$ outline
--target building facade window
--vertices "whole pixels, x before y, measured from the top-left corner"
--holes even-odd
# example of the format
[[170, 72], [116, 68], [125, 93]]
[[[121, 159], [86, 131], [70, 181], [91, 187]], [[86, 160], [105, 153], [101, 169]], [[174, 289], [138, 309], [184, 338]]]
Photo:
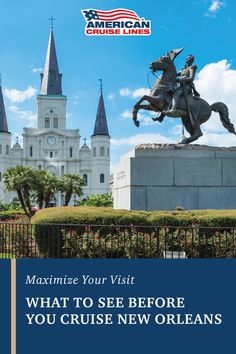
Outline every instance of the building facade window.
[[6, 153], [8, 156], [9, 152], [9, 145], [6, 145]]
[[103, 157], [105, 156], [105, 149], [102, 145], [102, 147], [100, 147], [100, 156]]
[[42, 165], [38, 165], [38, 170], [42, 170]]
[[87, 174], [83, 174], [83, 178], [84, 186], [87, 186], [88, 184], [88, 175]]
[[72, 147], [70, 147], [69, 154], [70, 158], [74, 157], [73, 156], [73, 151]]
[[0, 144], [0, 154], [2, 154], [2, 144]]
[[96, 147], [94, 147], [93, 150], [93, 157], [96, 157]]
[[30, 146], [30, 151], [29, 154], [31, 158], [33, 155], [33, 146]]
[[100, 183], [104, 183], [105, 182], [105, 178], [104, 174], [100, 174]]
[[57, 129], [58, 127], [58, 117], [54, 117], [53, 120], [53, 128]]
[[65, 169], [64, 166], [65, 165], [61, 166], [61, 176], [65, 176], [64, 175], [65, 171], [64, 173]]
[[54, 152], [50, 151], [50, 158], [53, 158], [53, 153]]
[[0, 171], [0, 182], [2, 179], [2, 173]]
[[110, 150], [111, 149], [107, 148], [107, 157], [110, 157]]
[[49, 117], [45, 117], [45, 128], [50, 128], [50, 118]]

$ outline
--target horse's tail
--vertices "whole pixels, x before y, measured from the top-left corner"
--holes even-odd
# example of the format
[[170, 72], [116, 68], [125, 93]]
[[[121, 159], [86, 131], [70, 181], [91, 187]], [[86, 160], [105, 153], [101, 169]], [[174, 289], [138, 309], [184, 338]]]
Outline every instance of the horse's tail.
[[229, 113], [228, 108], [224, 103], [220, 102], [216, 102], [212, 104], [211, 107], [212, 110], [219, 113], [220, 117], [220, 119], [224, 127], [231, 133], [236, 134], [236, 132], [234, 126], [231, 122], [229, 118]]

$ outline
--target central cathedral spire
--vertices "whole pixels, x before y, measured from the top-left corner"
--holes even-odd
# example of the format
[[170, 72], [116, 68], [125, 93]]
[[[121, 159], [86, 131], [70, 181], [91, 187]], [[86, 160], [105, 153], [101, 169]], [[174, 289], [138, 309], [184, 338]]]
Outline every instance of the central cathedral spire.
[[47, 51], [45, 63], [44, 70], [43, 74], [41, 74], [41, 94], [46, 95], [62, 95], [62, 91], [61, 82], [62, 74], [59, 73], [58, 63], [57, 58], [54, 37], [52, 24], [51, 26], [50, 33]]

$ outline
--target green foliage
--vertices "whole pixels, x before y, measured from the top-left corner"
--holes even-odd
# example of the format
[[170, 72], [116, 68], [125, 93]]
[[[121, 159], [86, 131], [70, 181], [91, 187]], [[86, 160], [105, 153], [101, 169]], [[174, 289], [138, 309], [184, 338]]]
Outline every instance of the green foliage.
[[0, 259], [8, 259], [15, 258], [13, 254], [9, 253], [0, 253]]
[[236, 210], [207, 210], [185, 211], [151, 211], [153, 212], [140, 211], [115, 210], [111, 208], [103, 207], [85, 207], [80, 206], [76, 207], [65, 207], [51, 208], [47, 210], [39, 210], [32, 219], [32, 223], [41, 223], [48, 224], [52, 223], [69, 224], [100, 225], [142, 225], [157, 226], [161, 225], [166, 226], [190, 226], [195, 225], [208, 227], [218, 227], [222, 226], [229, 227], [236, 227]]
[[59, 188], [61, 192], [65, 193], [65, 205], [66, 207], [69, 203], [73, 194], [74, 194], [80, 197], [83, 195], [83, 191], [82, 187], [84, 184], [83, 178], [80, 175], [76, 174], [66, 174], [60, 178], [60, 186]]
[[52, 174], [46, 171], [42, 170], [34, 170], [34, 180], [31, 187], [33, 200], [34, 199], [38, 204], [40, 209], [44, 207], [47, 208], [52, 200], [54, 199], [55, 195], [55, 193], [59, 191], [60, 187], [60, 182], [59, 178]]
[[[65, 205], [68, 205], [73, 193], [79, 196], [83, 194], [82, 190], [83, 180], [80, 175], [68, 174], [62, 177], [58, 177], [46, 171], [34, 169], [28, 166], [17, 166], [8, 169], [4, 175], [4, 186], [7, 191], [15, 191], [17, 194], [19, 202], [26, 215], [31, 218], [34, 213], [32, 209], [32, 201], [36, 202], [40, 208], [47, 208], [52, 200], [55, 198], [55, 194], [59, 191], [65, 192]], [[7, 206], [0, 202], [0, 210], [6, 210]]]
[[26, 215], [30, 218], [33, 214], [31, 208], [31, 200], [30, 202], [32, 185], [34, 181], [34, 171], [32, 167], [28, 166], [17, 166], [8, 169], [4, 174], [4, 186], [6, 190], [10, 191], [14, 191], [16, 192], [21, 205]]
[[32, 219], [35, 229], [36, 241], [40, 252], [48, 257], [83, 257], [87, 258], [104, 257], [126, 257], [130, 258], [149, 257], [162, 257], [165, 250], [176, 251], [185, 250], [188, 258], [208, 257], [236, 257], [234, 227], [236, 227], [236, 210], [219, 211], [215, 210], [183, 211], [174, 211], [170, 212], [160, 211], [147, 212], [141, 211], [113, 210], [112, 208], [100, 207], [62, 207], [39, 211]]
[[37, 245], [36, 245], [32, 227], [28, 224], [8, 222], [9, 223], [0, 223], [0, 250], [1, 258], [10, 258], [14, 257], [19, 258], [30, 258], [39, 256]]
[[9, 220], [13, 220], [19, 217], [20, 216], [25, 215], [24, 211], [22, 210], [8, 210], [4, 211], [0, 211], [0, 221]]
[[112, 194], [100, 194], [102, 195], [96, 194], [98, 195], [92, 195], [88, 196], [85, 200], [77, 202], [77, 205], [80, 206], [87, 206], [104, 207], [113, 207], [113, 199], [111, 195]]
[[15, 198], [9, 203], [3, 203], [3, 201], [0, 201], [0, 211], [20, 211], [22, 209], [19, 201], [17, 198]]

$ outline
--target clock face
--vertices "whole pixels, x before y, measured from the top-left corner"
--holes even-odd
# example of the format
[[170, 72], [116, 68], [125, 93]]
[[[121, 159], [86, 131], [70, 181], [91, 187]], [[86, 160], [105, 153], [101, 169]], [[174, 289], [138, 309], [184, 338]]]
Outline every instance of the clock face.
[[50, 145], [54, 145], [56, 142], [56, 140], [54, 136], [49, 136], [47, 139], [47, 143]]

